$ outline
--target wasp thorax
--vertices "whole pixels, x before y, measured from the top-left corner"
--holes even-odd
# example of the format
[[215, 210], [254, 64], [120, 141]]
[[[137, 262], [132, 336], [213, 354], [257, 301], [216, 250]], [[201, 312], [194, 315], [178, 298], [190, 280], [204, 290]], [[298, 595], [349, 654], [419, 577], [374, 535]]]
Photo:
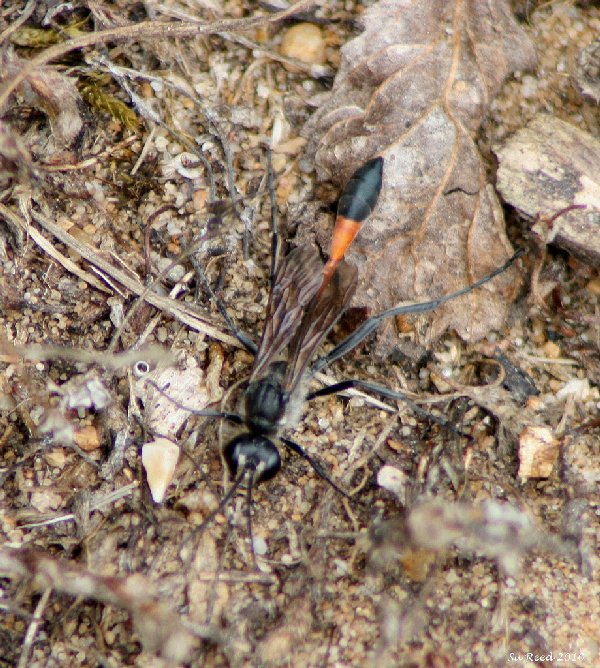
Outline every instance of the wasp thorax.
[[236, 437], [225, 446], [223, 456], [232, 479], [236, 479], [240, 469], [252, 472], [254, 476], [253, 485], [269, 480], [275, 476], [281, 467], [281, 461], [279, 453], [275, 445], [268, 438], [258, 435], [246, 433]]
[[260, 433], [275, 433], [285, 408], [285, 401], [280, 382], [275, 378], [268, 376], [260, 380], [249, 384], [245, 394], [245, 403], [246, 421], [251, 430]]

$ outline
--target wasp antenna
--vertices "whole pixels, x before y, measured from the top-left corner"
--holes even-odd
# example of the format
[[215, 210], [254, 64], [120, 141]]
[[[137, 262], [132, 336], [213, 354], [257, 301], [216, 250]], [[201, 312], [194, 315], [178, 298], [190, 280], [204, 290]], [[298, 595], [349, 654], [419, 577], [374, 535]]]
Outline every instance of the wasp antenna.
[[372, 212], [376, 205], [381, 190], [383, 177], [383, 158], [379, 156], [367, 162], [356, 171], [347, 184], [339, 200], [335, 225], [333, 232], [329, 259], [323, 270], [323, 282], [317, 294], [321, 295], [329, 283], [335, 271], [360, 229], [362, 223]]
[[149, 378], [146, 383], [155, 389], [155, 390], [176, 407], [182, 410], [189, 412], [190, 414], [199, 416], [225, 419], [237, 424], [243, 423], [242, 417], [236, 413], [225, 411], [216, 411], [208, 409], [196, 409], [185, 405], [172, 397], [162, 388], [158, 384]]

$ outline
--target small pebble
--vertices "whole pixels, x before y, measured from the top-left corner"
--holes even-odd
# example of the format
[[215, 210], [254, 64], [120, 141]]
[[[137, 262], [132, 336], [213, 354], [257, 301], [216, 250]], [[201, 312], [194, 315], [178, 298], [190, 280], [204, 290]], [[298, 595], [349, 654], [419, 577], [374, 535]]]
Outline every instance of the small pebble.
[[549, 341], [544, 344], [543, 348], [544, 355], [548, 358], [553, 359], [557, 359], [561, 357], [561, 351], [560, 347], [554, 341]]
[[75, 442], [80, 448], [86, 452], [90, 452], [100, 448], [102, 444], [100, 436], [97, 430], [94, 426], [90, 425], [89, 426], [85, 426], [77, 430], [74, 435]]
[[66, 454], [64, 448], [55, 448], [45, 454], [44, 458], [50, 466], [62, 469], [66, 462]]
[[600, 296], [600, 278], [596, 278], [589, 281], [586, 287], [586, 290], [592, 293], [593, 295]]
[[320, 28], [314, 24], [306, 23], [300, 23], [287, 30], [282, 40], [280, 48], [280, 53], [287, 57], [294, 58], [303, 62], [311, 64], [322, 64], [325, 60], [325, 43]]
[[407, 478], [406, 474], [401, 470], [389, 465], [385, 465], [379, 470], [377, 477], [377, 482], [379, 486], [391, 492], [399, 498], [403, 503], [406, 489]]
[[555, 437], [551, 428], [544, 425], [529, 425], [519, 434], [519, 467], [518, 476], [524, 480], [531, 478], [546, 478], [550, 476], [559, 453], [559, 442]]
[[266, 541], [260, 536], [254, 536], [253, 541], [254, 552], [258, 556], [263, 556], [266, 554], [268, 549]]

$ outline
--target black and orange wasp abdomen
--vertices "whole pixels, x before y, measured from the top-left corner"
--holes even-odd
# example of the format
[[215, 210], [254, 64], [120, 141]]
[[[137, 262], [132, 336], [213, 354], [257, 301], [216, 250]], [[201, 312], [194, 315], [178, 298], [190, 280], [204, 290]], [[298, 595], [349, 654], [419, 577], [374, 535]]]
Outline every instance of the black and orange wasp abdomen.
[[342, 259], [359, 231], [362, 224], [373, 211], [377, 203], [383, 182], [383, 165], [384, 161], [382, 157], [377, 157], [370, 160], [358, 169], [349, 180], [338, 202], [337, 214], [331, 242], [330, 257], [323, 270], [323, 281], [318, 294], [322, 294]]

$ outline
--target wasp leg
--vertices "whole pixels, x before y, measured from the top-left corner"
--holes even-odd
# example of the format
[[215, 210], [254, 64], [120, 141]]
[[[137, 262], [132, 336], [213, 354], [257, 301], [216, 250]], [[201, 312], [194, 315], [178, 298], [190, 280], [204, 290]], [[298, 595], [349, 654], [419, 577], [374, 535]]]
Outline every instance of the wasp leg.
[[194, 263], [196, 274], [199, 279], [208, 293], [211, 300], [217, 307], [224, 319], [233, 336], [252, 354], [256, 354], [258, 347], [250, 337], [235, 323], [223, 301], [214, 291], [204, 271], [199, 263]]
[[428, 312], [447, 302], [469, 293], [505, 271], [523, 254], [524, 249], [518, 249], [503, 265], [474, 283], [459, 290], [441, 297], [437, 299], [416, 304], [409, 304], [390, 308], [377, 315], [373, 316], [368, 319], [330, 352], [317, 360], [310, 370], [313, 375], [348, 353], [356, 347], [378, 328], [382, 321], [388, 318], [400, 315]]
[[357, 501], [335, 483], [331, 479], [319, 463], [314, 459], [297, 443], [286, 438], [281, 438], [281, 440], [287, 448], [304, 459], [311, 467], [315, 472], [320, 477], [330, 485], [334, 489], [343, 496], [349, 500], [354, 502]]
[[360, 389], [389, 399], [401, 401], [411, 408], [414, 413], [435, 423], [455, 434], [472, 442], [472, 436], [463, 432], [458, 429], [449, 421], [425, 410], [419, 406], [404, 394], [390, 389], [384, 386], [358, 379], [348, 379], [320, 389], [307, 395], [306, 400], [338, 393], [350, 389]]

